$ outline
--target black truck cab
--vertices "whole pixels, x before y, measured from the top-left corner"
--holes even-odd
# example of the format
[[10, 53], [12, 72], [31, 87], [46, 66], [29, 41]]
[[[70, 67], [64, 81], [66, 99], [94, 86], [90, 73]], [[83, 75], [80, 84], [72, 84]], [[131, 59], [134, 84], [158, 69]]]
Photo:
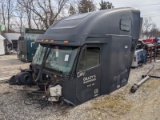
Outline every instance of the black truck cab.
[[94, 12], [87, 13], [70, 16], [59, 21], [55, 23], [46, 31], [44, 35], [38, 37], [36, 41], [39, 45], [33, 60], [30, 68], [32, 71], [33, 81], [37, 84], [43, 89], [44, 88], [49, 91], [48, 101], [56, 101], [63, 100], [74, 105], [77, 105], [94, 98], [103, 95], [108, 94], [118, 89], [127, 84], [133, 55], [140, 32], [141, 24], [140, 11], [132, 8], [117, 8], [119, 9], [102, 10]]

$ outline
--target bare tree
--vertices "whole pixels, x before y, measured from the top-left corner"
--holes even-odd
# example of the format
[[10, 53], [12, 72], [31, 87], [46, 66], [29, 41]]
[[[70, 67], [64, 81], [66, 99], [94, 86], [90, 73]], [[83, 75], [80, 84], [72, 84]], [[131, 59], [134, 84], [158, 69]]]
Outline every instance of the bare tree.
[[19, 32], [22, 33], [26, 22], [24, 20], [25, 15], [25, 11], [23, 7], [18, 4], [16, 4], [16, 8], [15, 11], [16, 15], [14, 16], [16, 19], [16, 21], [15, 22], [19, 29]]
[[11, 16], [13, 11], [12, 10], [13, 4], [11, 0], [7, 0], [6, 3], [7, 1], [7, 13], [8, 27], [8, 32], [10, 28], [10, 22]]
[[155, 23], [153, 22], [151, 18], [145, 18], [143, 22], [143, 26], [142, 35], [148, 38], [151, 37], [159, 37], [160, 33], [160, 31], [157, 27]]
[[73, 15], [76, 14], [76, 10], [74, 6], [73, 6], [71, 3], [68, 11], [69, 15]]
[[156, 38], [160, 36], [160, 31], [157, 27], [156, 24], [153, 23], [151, 30], [147, 32], [146, 36], [148, 37], [152, 37]]
[[145, 18], [143, 21], [142, 34], [143, 36], [150, 37], [150, 32], [153, 27], [155, 27], [155, 24], [153, 23], [151, 18], [149, 17], [150, 18]]
[[26, 17], [27, 17], [28, 24], [28, 28], [32, 28], [32, 22], [31, 21], [32, 13], [31, 9], [29, 9], [33, 3], [33, 0], [17, 0], [18, 4], [18, 5], [21, 9], [22, 10], [23, 8], [23, 12], [24, 12]]
[[[34, 13], [34, 17], [36, 16], [36, 20], [34, 19], [34, 23], [35, 23], [37, 27], [37, 25], [39, 21], [37, 21], [38, 20], [42, 21], [42, 22], [45, 27], [46, 30], [50, 25], [54, 23], [54, 22], [58, 17], [61, 12], [66, 4], [68, 0], [58, 0], [54, 1], [50, 0], [18, 0], [18, 3], [22, 6], [26, 8], [26, 10], [28, 10], [32, 12], [32, 16]], [[27, 4], [29, 3], [25, 1], [30, 1], [29, 5]], [[32, 17], [31, 15], [30, 18]]]
[[5, 5], [5, 1], [1, 1], [1, 12], [3, 24], [6, 25], [6, 14]]
[[11, 27], [10, 22], [10, 21], [13, 15], [14, 8], [13, 4], [13, 0], [1, 0], [1, 4], [0, 2], [1, 6], [1, 10], [2, 14], [1, 12], [3, 24], [7, 26], [8, 33], [10, 30], [10, 25]]
[[38, 17], [34, 14], [32, 15], [32, 19], [36, 27], [36, 28], [41, 30], [46, 29], [43, 23], [40, 18], [36, 18]]
[[151, 18], [150, 17], [148, 18], [144, 18], [143, 23], [143, 31], [148, 31], [153, 27], [153, 23]]

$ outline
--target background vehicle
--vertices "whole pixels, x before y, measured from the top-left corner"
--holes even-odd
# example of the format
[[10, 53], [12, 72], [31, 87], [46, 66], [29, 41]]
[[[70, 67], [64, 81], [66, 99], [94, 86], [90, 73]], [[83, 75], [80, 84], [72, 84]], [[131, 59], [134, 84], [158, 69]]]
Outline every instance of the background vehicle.
[[21, 61], [30, 62], [31, 62], [36, 51], [38, 46], [38, 43], [35, 43], [35, 40], [39, 35], [44, 34], [45, 31], [44, 30], [30, 29], [26, 28], [25, 31], [20, 37], [18, 41], [18, 47], [17, 54], [18, 52], [18, 57]]

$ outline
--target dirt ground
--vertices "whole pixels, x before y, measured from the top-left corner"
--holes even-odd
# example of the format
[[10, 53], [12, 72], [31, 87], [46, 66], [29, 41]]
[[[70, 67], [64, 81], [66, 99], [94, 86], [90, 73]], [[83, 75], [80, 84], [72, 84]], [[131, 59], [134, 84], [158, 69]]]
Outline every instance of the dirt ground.
[[[81, 105], [75, 107], [71, 107], [64, 105], [49, 105], [41, 109], [39, 103], [35, 102], [32, 104], [27, 105], [25, 102], [26, 100], [30, 100], [30, 97], [24, 92], [16, 90], [21, 87], [15, 86], [10, 86], [6, 83], [0, 85], [0, 120], [58, 120], [160, 120], [160, 79], [151, 79], [148, 81], [141, 87], [138, 90], [135, 94], [131, 94], [129, 91], [132, 85], [141, 79], [141, 75], [146, 73], [154, 64], [155, 67], [151, 74], [158, 75], [160, 76], [160, 62], [152, 62], [152, 63], [144, 65], [141, 67], [131, 70], [130, 76], [128, 84], [124, 87], [115, 92], [111, 93], [110, 95], [106, 95], [87, 102]], [[7, 77], [15, 74], [19, 72], [19, 69], [23, 69], [28, 67], [29, 63], [24, 63], [18, 60], [16, 55], [6, 55], [4, 56], [0, 56], [0, 77]]]

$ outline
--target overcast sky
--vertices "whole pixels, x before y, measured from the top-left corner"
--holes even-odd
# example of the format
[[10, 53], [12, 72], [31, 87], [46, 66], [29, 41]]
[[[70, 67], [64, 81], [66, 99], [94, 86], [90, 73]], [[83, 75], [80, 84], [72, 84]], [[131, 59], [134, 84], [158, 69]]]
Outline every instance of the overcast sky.
[[[141, 12], [141, 16], [146, 17], [151, 17], [153, 22], [155, 22], [155, 23], [160, 30], [160, 0], [109, 0], [109, 2], [113, 2], [112, 3], [115, 8], [120, 7], [133, 7], [139, 9]], [[102, 0], [95, 0], [99, 6], [99, 2]], [[103, 0], [105, 1], [107, 0]], [[158, 5], [155, 5], [156, 4]]]

